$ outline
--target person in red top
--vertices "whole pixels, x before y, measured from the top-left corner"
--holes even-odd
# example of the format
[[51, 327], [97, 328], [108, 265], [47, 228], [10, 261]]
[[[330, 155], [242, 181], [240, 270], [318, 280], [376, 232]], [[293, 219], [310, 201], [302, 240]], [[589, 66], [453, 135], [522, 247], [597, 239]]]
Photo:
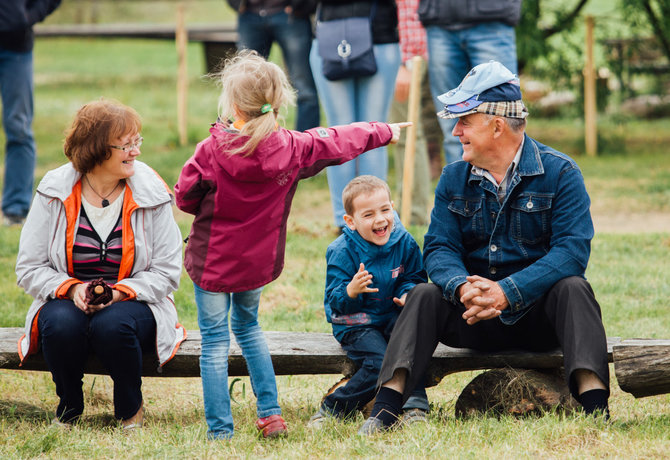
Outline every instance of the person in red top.
[[234, 433], [227, 382], [227, 368], [229, 344], [228, 318], [247, 365], [257, 403], [257, 427], [265, 437], [284, 435], [287, 429], [278, 404], [275, 376], [270, 356], [258, 319], [258, 307], [262, 287], [278, 277], [283, 268], [287, 218], [298, 181], [316, 174], [325, 167], [346, 162], [367, 151], [397, 141], [402, 127], [410, 124], [358, 123], [332, 128], [314, 128], [301, 133], [280, 128], [277, 122], [280, 109], [294, 100], [294, 94], [283, 71], [276, 64], [268, 62], [254, 52], [243, 51], [225, 64], [220, 76], [222, 91], [219, 100], [219, 120], [210, 130], [211, 135], [197, 146], [195, 153], [185, 164], [175, 187], [176, 203], [181, 210], [195, 215], [185, 254], [185, 267], [194, 283], [199, 326], [202, 337], [202, 349], [200, 363], [209, 439], [229, 439]]

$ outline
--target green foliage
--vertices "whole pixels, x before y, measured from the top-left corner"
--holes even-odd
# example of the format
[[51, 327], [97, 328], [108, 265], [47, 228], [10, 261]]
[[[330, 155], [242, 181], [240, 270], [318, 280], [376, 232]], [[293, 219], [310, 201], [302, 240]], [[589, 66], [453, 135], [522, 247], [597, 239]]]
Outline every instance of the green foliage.
[[638, 32], [642, 31], [655, 37], [667, 59], [670, 61], [670, 0], [621, 0], [622, 10], [634, 31]]
[[624, 15], [627, 19], [627, 22], [636, 29], [644, 32], [660, 34], [666, 37], [670, 37], [670, 1], [666, 0], [620, 0], [621, 8]]
[[560, 85], [566, 83], [580, 66], [581, 59], [575, 59], [581, 56], [581, 49], [583, 45], [578, 41], [579, 37], [573, 33], [578, 23], [579, 13], [587, 0], [572, 0], [568, 2], [557, 2], [537, 0], [524, 0], [522, 4], [522, 17], [517, 29], [517, 54], [519, 58], [519, 67], [522, 72], [527, 66], [531, 67], [534, 75], [546, 77]]

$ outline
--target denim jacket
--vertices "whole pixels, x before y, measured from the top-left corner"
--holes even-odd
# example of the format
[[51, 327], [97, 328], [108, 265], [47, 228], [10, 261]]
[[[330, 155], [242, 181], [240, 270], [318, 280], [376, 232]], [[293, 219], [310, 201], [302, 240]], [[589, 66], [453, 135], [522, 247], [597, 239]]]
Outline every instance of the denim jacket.
[[589, 209], [590, 203], [581, 172], [575, 162], [567, 156], [526, 136], [519, 163], [512, 177], [507, 195], [501, 205], [497, 199], [495, 186], [483, 177], [473, 174], [469, 163], [461, 161], [450, 164], [443, 171], [436, 190], [435, 203], [424, 244], [424, 263], [430, 279], [442, 288], [445, 298], [458, 304], [457, 288], [466, 281], [467, 275], [479, 275], [498, 282], [510, 303], [499, 318], [506, 324], [513, 324], [520, 318], [558, 281], [570, 276], [584, 276], [590, 253], [590, 242], [594, 233]]

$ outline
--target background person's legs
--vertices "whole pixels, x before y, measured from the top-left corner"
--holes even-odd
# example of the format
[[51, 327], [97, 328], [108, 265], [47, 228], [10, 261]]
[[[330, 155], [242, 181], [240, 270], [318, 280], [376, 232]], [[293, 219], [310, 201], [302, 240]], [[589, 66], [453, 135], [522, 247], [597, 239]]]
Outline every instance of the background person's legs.
[[0, 94], [2, 98], [2, 124], [6, 133], [5, 164], [2, 203], [2, 210], [9, 224], [20, 223], [27, 214], [32, 200], [34, 174], [36, 159], [36, 148], [32, 130], [33, 110], [33, 67], [32, 52], [16, 52], [0, 49]]

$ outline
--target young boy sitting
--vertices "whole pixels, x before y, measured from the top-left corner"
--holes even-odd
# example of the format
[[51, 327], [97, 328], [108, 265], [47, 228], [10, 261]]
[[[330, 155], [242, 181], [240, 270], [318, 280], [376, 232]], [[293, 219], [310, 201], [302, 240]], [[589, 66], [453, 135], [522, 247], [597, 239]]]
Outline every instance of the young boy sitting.
[[[319, 427], [328, 417], [345, 418], [353, 415], [375, 397], [377, 380], [391, 331], [405, 301], [407, 294], [416, 284], [426, 282], [427, 276], [423, 268], [421, 251], [413, 238], [402, 225], [394, 210], [388, 185], [381, 179], [367, 174], [354, 178], [345, 188], [342, 195], [345, 210], [343, 234], [330, 244], [326, 253], [327, 269], [324, 305], [327, 319], [332, 325], [334, 335], [358, 369], [348, 382], [327, 396], [322, 403], [318, 412], [310, 418], [308, 426]], [[424, 387], [414, 392], [405, 405], [403, 418], [408, 422], [424, 420], [429, 407]]]

